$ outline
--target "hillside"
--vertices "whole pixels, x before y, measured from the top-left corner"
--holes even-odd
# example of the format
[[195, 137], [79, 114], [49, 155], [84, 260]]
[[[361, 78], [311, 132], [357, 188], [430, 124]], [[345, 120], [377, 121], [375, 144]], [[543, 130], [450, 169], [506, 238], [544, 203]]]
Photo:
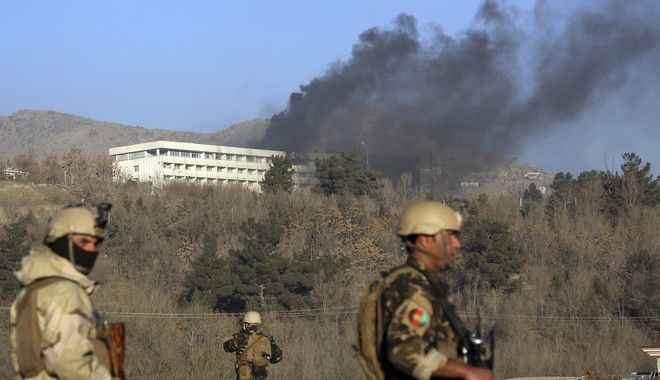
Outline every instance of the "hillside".
[[238, 123], [224, 130], [209, 134], [145, 128], [136, 126], [128, 126], [116, 123], [99, 121], [88, 118], [52, 111], [23, 110], [6, 117], [0, 115], [0, 159], [5, 159], [22, 153], [33, 154], [40, 157], [50, 154], [59, 154], [67, 151], [72, 147], [77, 147], [88, 153], [107, 154], [109, 147], [160, 140], [167, 140], [224, 145], [253, 146], [264, 134], [267, 122], [262, 120], [254, 120]]
[[[232, 313], [254, 308], [262, 312], [266, 325], [291, 359], [272, 367], [271, 378], [356, 379], [360, 371], [351, 346], [355, 341], [356, 314], [360, 299], [377, 274], [406, 260], [402, 244], [394, 233], [404, 205], [427, 196], [401, 183], [383, 191], [380, 197], [329, 196], [312, 191], [272, 194], [255, 193], [237, 186], [217, 187], [177, 184], [154, 190], [131, 183], [116, 185], [85, 180], [69, 187], [0, 181], [0, 291], [7, 309], [19, 288], [12, 275], [29, 245], [42, 239], [49, 214], [79, 198], [77, 189], [88, 186], [90, 192], [113, 203], [107, 236], [91, 277], [103, 284], [93, 298], [104, 319], [125, 323], [130, 350], [125, 362], [128, 378], [225, 379], [234, 367], [222, 349], [223, 338], [235, 332], [238, 322]], [[522, 213], [519, 196], [503, 195], [466, 199], [451, 205], [462, 208], [466, 221], [459, 236], [463, 245], [455, 267], [443, 277], [453, 288], [455, 304], [469, 329], [474, 327], [478, 306], [484, 327], [496, 322], [496, 378], [508, 378], [549, 374], [559, 376], [592, 373], [616, 375], [652, 368], [655, 362], [638, 348], [660, 341], [657, 311], [660, 305], [659, 200], [635, 197], [621, 185], [625, 179], [618, 175], [606, 181], [564, 181], [560, 191], [530, 201]], [[0, 342], [9, 342], [9, 312], [0, 319]], [[9, 360], [0, 361], [0, 378], [11, 378]], [[10, 344], [1, 344], [0, 357], [9, 357]], [[658, 182], [645, 180], [656, 194]], [[319, 357], [318, 342], [324, 343]], [[593, 376], [585, 379], [613, 379]]]
[[[310, 145], [296, 146], [301, 151], [319, 151], [334, 152], [356, 150], [363, 160], [369, 155], [373, 166], [395, 182], [403, 172], [415, 173], [418, 166], [426, 167], [424, 173], [437, 173], [441, 167], [442, 178], [420, 174], [421, 178], [415, 175], [415, 183], [419, 183], [430, 192], [435, 188], [458, 190], [465, 195], [477, 193], [519, 193], [532, 182], [547, 186], [552, 177], [552, 173], [542, 173], [541, 178], [526, 178], [525, 173], [543, 171], [500, 156], [487, 153], [477, 147], [458, 144], [449, 144], [430, 139], [420, 142], [415, 142], [414, 136], [421, 135], [423, 131], [401, 119], [380, 113], [364, 110], [353, 110], [354, 114], [359, 116], [359, 125], [356, 130], [346, 129], [345, 115], [336, 115]], [[110, 147], [161, 140], [247, 147], [259, 147], [268, 143], [264, 138], [268, 124], [267, 120], [256, 119], [240, 122], [226, 129], [211, 133], [200, 133], [146, 128], [102, 121], [53, 111], [22, 110], [7, 117], [0, 116], [0, 160], [8, 159], [19, 154], [33, 154], [39, 158], [52, 154], [60, 155], [77, 146], [85, 153], [106, 155]]]

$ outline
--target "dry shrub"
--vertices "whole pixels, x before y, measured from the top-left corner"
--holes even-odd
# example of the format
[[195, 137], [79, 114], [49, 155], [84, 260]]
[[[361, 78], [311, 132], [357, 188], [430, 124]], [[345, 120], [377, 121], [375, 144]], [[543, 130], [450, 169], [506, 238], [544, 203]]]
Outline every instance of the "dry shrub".
[[11, 358], [11, 346], [9, 342], [10, 340], [10, 331], [9, 310], [2, 310], [2, 317], [0, 317], [0, 378], [4, 378], [7, 379], [11, 378], [12, 369]]
[[577, 376], [588, 370], [594, 370], [620, 374], [652, 367], [652, 360], [638, 348], [648, 339], [636, 326], [625, 320], [606, 319], [599, 321], [573, 320], [541, 320], [533, 321], [519, 320], [499, 321], [498, 336], [496, 373], [498, 377], [531, 376]]
[[[286, 216], [286, 234], [277, 251], [284, 256], [305, 250], [317, 254], [329, 254], [349, 258], [349, 269], [336, 278], [319, 277], [311, 295], [327, 312], [336, 307], [355, 308], [368, 283], [382, 270], [401, 263], [405, 258], [394, 229], [402, 209], [411, 200], [427, 196], [412, 190], [409, 178], [402, 177], [395, 186], [385, 185], [381, 199], [325, 197], [313, 191], [297, 190], [290, 194], [256, 194], [238, 187], [208, 187], [175, 183], [152, 195], [149, 189], [131, 185], [120, 186], [109, 195], [115, 206], [111, 213], [111, 232], [92, 276], [104, 283], [94, 298], [96, 305], [113, 321], [125, 320], [128, 328], [127, 367], [129, 378], [234, 378], [228, 355], [222, 349], [222, 342], [239, 328], [235, 318], [173, 316], [169, 318], [116, 314], [120, 312], [205, 313], [209, 311], [195, 304], [185, 308], [176, 303], [185, 276], [190, 269], [190, 263], [201, 251], [204, 232], [218, 235], [218, 256], [238, 247], [236, 237], [240, 224], [249, 218], [261, 219], [270, 213]], [[517, 277], [521, 287], [509, 293], [496, 289], [480, 289], [475, 280], [455, 292], [458, 309], [466, 315], [467, 326], [473, 326], [477, 306], [482, 312], [484, 325], [497, 321], [496, 377], [580, 375], [589, 372], [615, 374], [652, 368], [654, 362], [638, 348], [660, 340], [657, 321], [632, 321], [623, 317], [631, 301], [627, 298], [633, 274], [627, 266], [632, 252], [647, 252], [655, 258], [660, 250], [659, 209], [632, 207], [614, 223], [598, 210], [598, 193], [578, 204], [573, 214], [569, 209], [558, 210], [549, 222], [543, 204], [534, 204], [524, 218], [519, 212], [518, 197], [493, 196], [479, 208], [479, 215], [506, 223], [523, 256], [525, 265]], [[354, 316], [319, 312], [295, 316], [265, 316], [265, 331], [273, 335], [284, 350], [284, 361], [269, 368], [272, 378], [352, 379], [362, 377], [353, 356]], [[1, 320], [0, 377], [9, 378], [7, 312]], [[14, 194], [0, 192], [0, 206], [16, 201]], [[657, 298], [650, 298], [652, 310], [659, 308]], [[30, 231], [37, 236], [40, 227], [35, 225]], [[565, 317], [599, 317], [594, 320]]]

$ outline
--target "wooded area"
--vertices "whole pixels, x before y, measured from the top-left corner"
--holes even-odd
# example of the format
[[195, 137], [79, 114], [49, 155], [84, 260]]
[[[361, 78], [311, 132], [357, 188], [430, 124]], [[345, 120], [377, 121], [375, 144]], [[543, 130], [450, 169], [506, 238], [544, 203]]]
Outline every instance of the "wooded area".
[[[48, 215], [69, 203], [107, 199], [113, 203], [106, 241], [92, 276], [104, 285], [92, 299], [109, 320], [127, 322], [127, 373], [129, 378], [231, 378], [233, 369], [220, 344], [238, 325], [237, 318], [223, 313], [238, 313], [252, 307], [264, 313], [265, 330], [274, 336], [285, 353], [282, 363], [268, 368], [273, 378], [362, 378], [353, 353], [355, 308], [369, 283], [383, 271], [405, 260], [405, 250], [394, 233], [401, 209], [413, 199], [438, 198], [461, 210], [466, 220], [461, 236], [464, 247], [457, 267], [447, 274], [456, 296], [457, 306], [471, 327], [479, 305], [484, 324], [497, 322], [496, 377], [580, 375], [589, 371], [616, 375], [653, 368], [654, 362], [638, 348], [660, 340], [660, 206], [660, 185], [649, 165], [633, 154], [627, 154], [619, 172], [587, 171], [574, 177], [569, 173], [557, 173], [547, 196], [533, 186], [519, 196], [482, 195], [475, 199], [456, 199], [448, 195], [417, 193], [407, 175], [393, 183], [353, 165], [350, 154], [322, 164], [342, 173], [344, 184], [337, 189], [337, 182], [326, 178], [332, 171], [322, 173], [321, 188], [278, 192], [277, 185], [260, 194], [238, 187], [203, 187], [175, 182], [160, 190], [134, 183], [112, 184], [112, 163], [101, 157], [89, 157], [74, 151], [62, 157], [48, 157], [42, 161], [20, 157], [32, 167], [28, 183], [58, 183], [49, 164], [76, 174], [73, 182], [65, 187], [30, 185], [33, 196], [0, 190], [0, 291], [4, 300], [12, 300], [18, 288], [12, 274], [32, 243], [41, 241]], [[8, 311], [1, 320], [0, 377], [9, 378]], [[366, 181], [359, 182], [337, 168], [352, 166]], [[7, 188], [16, 182], [1, 181]]]

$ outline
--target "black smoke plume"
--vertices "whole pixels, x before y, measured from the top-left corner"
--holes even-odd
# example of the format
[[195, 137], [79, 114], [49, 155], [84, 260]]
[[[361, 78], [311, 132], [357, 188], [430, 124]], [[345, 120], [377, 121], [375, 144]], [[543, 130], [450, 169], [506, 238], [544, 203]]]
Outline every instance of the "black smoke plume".
[[336, 64], [323, 75], [300, 87], [300, 91], [291, 94], [287, 109], [273, 117], [262, 143], [266, 147], [302, 152], [368, 151], [372, 156], [430, 157], [457, 170], [472, 170], [485, 167], [493, 161], [493, 154], [515, 154], [526, 139], [566, 121], [574, 120], [603, 96], [622, 86], [626, 81], [629, 67], [656, 50], [660, 36], [655, 20], [660, 2], [622, 1], [591, 3], [567, 17], [560, 17], [544, 2], [537, 2], [532, 23], [524, 24], [519, 19], [520, 11], [505, 3], [485, 1], [478, 11], [473, 26], [457, 36], [446, 35], [437, 25], [429, 37], [420, 35], [415, 17], [404, 14], [397, 16], [391, 29], [371, 28], [361, 33], [348, 61]]

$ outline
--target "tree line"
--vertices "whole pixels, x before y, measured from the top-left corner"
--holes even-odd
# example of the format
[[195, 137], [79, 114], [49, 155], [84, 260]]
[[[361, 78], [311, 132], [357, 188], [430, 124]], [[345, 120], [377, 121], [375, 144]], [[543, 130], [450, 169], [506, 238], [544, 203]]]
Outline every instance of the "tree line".
[[[104, 284], [96, 299], [99, 309], [174, 312], [239, 312], [253, 308], [263, 311], [334, 308], [355, 306], [371, 280], [388, 268], [405, 260], [405, 251], [394, 233], [403, 206], [411, 201], [430, 197], [413, 189], [408, 175], [391, 182], [360, 166], [350, 153], [320, 160], [317, 189], [295, 189], [287, 185], [291, 167], [286, 157], [274, 159], [263, 183], [275, 178], [260, 194], [237, 186], [215, 187], [173, 182], [156, 193], [135, 183], [114, 184], [98, 181], [89, 187], [89, 197], [99, 194], [114, 203], [107, 234], [94, 276]], [[446, 194], [444, 201], [461, 210], [466, 220], [460, 237], [464, 245], [456, 268], [447, 274], [454, 288], [459, 309], [473, 316], [478, 306], [483, 314], [497, 320], [498, 351], [497, 377], [550, 373], [580, 374], [589, 369], [619, 374], [648, 365], [648, 359], [637, 347], [657, 341], [660, 331], [655, 311], [660, 305], [660, 261], [657, 225], [660, 216], [658, 176], [653, 177], [650, 165], [634, 154], [627, 154], [619, 171], [586, 171], [574, 177], [569, 173], [557, 173], [546, 196], [533, 185], [518, 196], [481, 195], [473, 199], [458, 199]], [[177, 378], [188, 376], [219, 376], [225, 371], [211, 363], [223, 354], [209, 344], [214, 338], [194, 324], [131, 320], [128, 327], [135, 338], [129, 348], [140, 360], [129, 355], [127, 367], [136, 376], [153, 377], [158, 366], [159, 375]], [[283, 337], [284, 342], [301, 347], [299, 366], [314, 362], [308, 375], [323, 378], [328, 372], [344, 378], [358, 369], [351, 355], [353, 320], [343, 319], [301, 321], [281, 319], [271, 322], [292, 335]], [[11, 300], [18, 286], [11, 275], [31, 243], [41, 240], [49, 211], [79, 198], [75, 185], [48, 199], [51, 209], [17, 210], [5, 216], [0, 232], [0, 293]], [[316, 360], [308, 337], [321, 335], [335, 349], [333, 364]], [[296, 364], [283, 363], [281, 377], [294, 376]], [[564, 322], [564, 317], [595, 317], [599, 320]], [[216, 327], [230, 331], [231, 325]]]

